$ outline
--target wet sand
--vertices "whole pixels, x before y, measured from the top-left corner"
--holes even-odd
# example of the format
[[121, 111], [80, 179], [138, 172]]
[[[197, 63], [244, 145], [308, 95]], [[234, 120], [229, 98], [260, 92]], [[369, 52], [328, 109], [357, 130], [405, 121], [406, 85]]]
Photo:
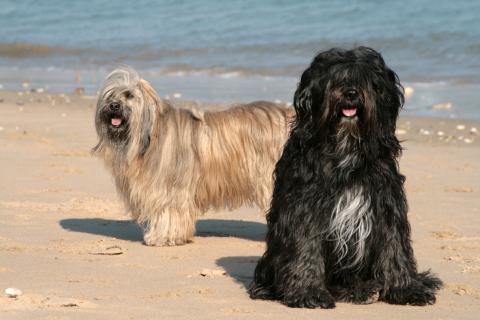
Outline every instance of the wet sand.
[[[257, 260], [264, 250], [263, 240], [266, 229], [264, 214], [258, 208], [245, 208], [231, 212], [215, 212], [207, 214], [199, 220], [197, 236], [192, 244], [179, 247], [148, 247], [142, 244], [141, 231], [129, 218], [116, 196], [112, 180], [99, 159], [92, 158], [89, 151], [96, 141], [93, 119], [95, 100], [91, 97], [38, 93], [0, 91], [0, 288], [0, 319], [327, 319], [477, 319], [480, 311], [480, 159], [480, 124], [471, 122], [421, 118], [400, 118], [397, 132], [405, 150], [400, 162], [401, 170], [407, 177], [406, 185], [413, 235], [413, 244], [420, 270], [430, 268], [444, 280], [445, 288], [439, 292], [437, 304], [425, 307], [397, 306], [380, 303], [365, 306], [340, 303], [332, 310], [308, 310], [290, 309], [276, 302], [250, 300], [246, 292]], [[24, 293], [16, 298], [9, 298], [2, 292], [9, 287], [19, 288]]]

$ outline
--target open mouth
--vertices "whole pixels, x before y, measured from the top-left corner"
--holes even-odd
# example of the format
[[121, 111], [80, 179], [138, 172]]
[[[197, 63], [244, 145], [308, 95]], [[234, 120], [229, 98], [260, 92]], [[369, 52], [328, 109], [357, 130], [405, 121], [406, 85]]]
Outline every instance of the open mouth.
[[113, 117], [110, 119], [111, 123], [112, 126], [117, 128], [121, 126], [123, 122], [123, 119], [115, 117]]
[[350, 108], [343, 108], [342, 111], [343, 116], [351, 118], [356, 116], [357, 114], [357, 108], [353, 107], [348, 107]]
[[104, 115], [104, 120], [107, 125], [112, 129], [118, 129], [122, 128], [126, 125], [128, 121], [128, 117], [121, 112], [113, 112], [109, 111], [111, 112], [106, 112]]

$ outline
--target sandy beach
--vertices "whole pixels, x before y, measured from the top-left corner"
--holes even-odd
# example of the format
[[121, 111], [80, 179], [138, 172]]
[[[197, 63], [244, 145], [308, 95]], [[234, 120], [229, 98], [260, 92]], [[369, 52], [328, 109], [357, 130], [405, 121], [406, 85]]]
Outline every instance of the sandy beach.
[[[445, 288], [440, 291], [435, 305], [425, 307], [397, 306], [380, 303], [369, 305], [338, 304], [334, 310], [310, 310], [290, 309], [276, 302], [252, 301], [245, 290], [251, 280], [256, 261], [264, 251], [265, 217], [258, 208], [244, 208], [231, 212], [213, 212], [201, 217], [197, 224], [197, 236], [192, 244], [179, 247], [148, 247], [143, 244], [140, 230], [129, 218], [116, 195], [112, 179], [99, 159], [91, 158], [90, 151], [96, 141], [93, 119], [95, 98], [78, 95], [0, 91], [0, 296], [0, 319], [312, 319], [478, 319], [480, 311], [480, 152], [480, 124], [466, 121], [424, 118], [400, 118], [397, 133], [405, 150], [400, 162], [401, 170], [407, 177], [406, 189], [410, 207], [410, 220], [413, 232], [413, 245], [420, 270], [431, 268], [445, 283]], [[15, 298], [5, 296], [4, 289], [19, 288], [23, 293]]]

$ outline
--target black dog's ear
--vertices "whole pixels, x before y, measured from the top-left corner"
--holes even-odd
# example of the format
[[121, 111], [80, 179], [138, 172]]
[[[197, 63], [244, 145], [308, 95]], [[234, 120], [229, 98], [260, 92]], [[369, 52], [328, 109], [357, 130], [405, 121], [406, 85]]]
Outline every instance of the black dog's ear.
[[310, 72], [310, 68], [305, 70], [301, 77], [301, 81], [298, 85], [297, 89], [294, 95], [294, 106], [296, 114], [297, 123], [307, 122], [311, 119], [312, 113], [312, 96], [310, 80], [311, 80]]
[[403, 108], [405, 100], [404, 93], [404, 89], [401, 83], [400, 82], [398, 75], [392, 70], [387, 67], [387, 73], [390, 81], [394, 84], [397, 106], [399, 109]]

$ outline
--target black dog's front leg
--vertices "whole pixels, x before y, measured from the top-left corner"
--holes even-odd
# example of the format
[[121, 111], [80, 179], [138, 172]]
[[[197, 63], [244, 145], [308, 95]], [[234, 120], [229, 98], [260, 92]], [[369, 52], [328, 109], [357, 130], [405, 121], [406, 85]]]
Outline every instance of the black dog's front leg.
[[375, 241], [379, 243], [378, 254], [374, 268], [375, 278], [383, 282], [383, 288], [381, 292], [380, 299], [388, 303], [395, 304], [425, 305], [435, 303], [435, 292], [442, 287], [442, 281], [428, 272], [418, 273], [410, 238], [410, 226], [407, 219], [406, 210], [407, 210], [406, 203], [400, 199], [395, 206], [390, 207], [391, 212], [385, 212], [385, 219], [381, 225], [382, 230], [378, 232], [383, 236]]
[[278, 270], [279, 278], [276, 285], [281, 295], [281, 302], [290, 307], [323, 308], [335, 308], [334, 299], [326, 287], [325, 278], [325, 267], [324, 260], [321, 253], [321, 248], [318, 242], [310, 239], [301, 239], [288, 257], [284, 257], [289, 260]]
[[327, 289], [325, 281], [325, 265], [322, 253], [322, 240], [323, 234], [319, 234], [321, 227], [317, 219], [318, 215], [312, 214], [305, 192], [299, 192], [292, 197], [293, 201], [286, 201], [284, 197], [277, 197], [273, 202], [272, 207], [267, 217], [269, 228], [267, 235], [267, 250], [257, 265], [253, 282], [250, 288], [250, 296], [255, 299], [272, 299], [279, 300], [284, 304], [291, 307], [322, 308], [331, 308], [335, 306], [334, 299]]

